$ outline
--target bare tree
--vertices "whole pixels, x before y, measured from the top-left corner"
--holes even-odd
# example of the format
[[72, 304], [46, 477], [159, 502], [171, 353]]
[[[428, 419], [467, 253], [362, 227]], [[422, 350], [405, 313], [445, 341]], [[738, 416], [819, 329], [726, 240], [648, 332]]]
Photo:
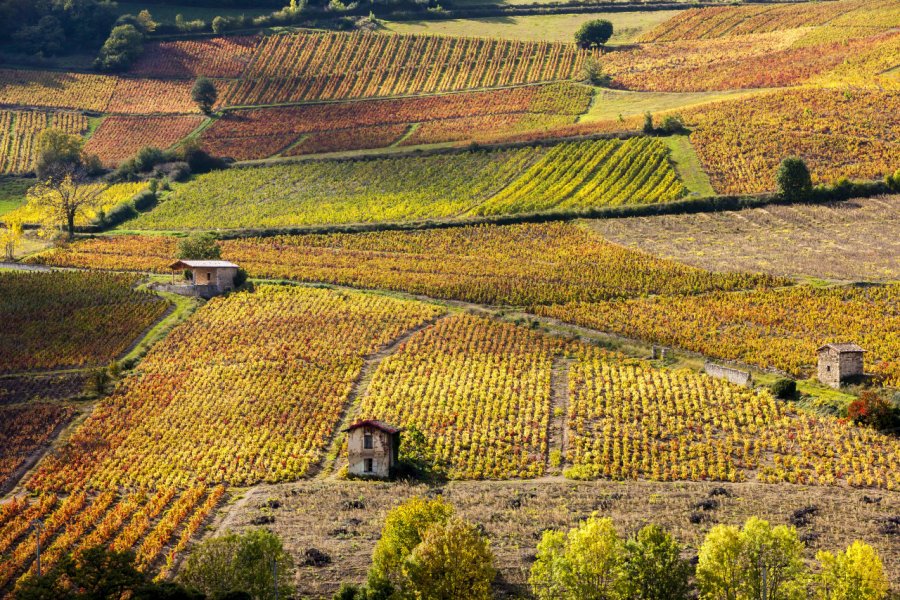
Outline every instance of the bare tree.
[[74, 238], [75, 221], [77, 216], [85, 214], [87, 209], [95, 207], [103, 190], [103, 186], [91, 183], [86, 175], [76, 169], [59, 177], [51, 177], [34, 185], [27, 193], [29, 205], [35, 207], [40, 213], [45, 215], [49, 223], [60, 228], [65, 227], [70, 241]]

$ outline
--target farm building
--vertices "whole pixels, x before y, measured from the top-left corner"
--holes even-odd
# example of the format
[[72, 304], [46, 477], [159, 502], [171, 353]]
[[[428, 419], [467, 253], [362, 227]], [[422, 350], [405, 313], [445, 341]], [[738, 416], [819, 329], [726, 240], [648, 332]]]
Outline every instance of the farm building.
[[353, 475], [384, 478], [390, 476], [392, 470], [398, 462], [400, 441], [399, 436], [401, 430], [378, 420], [363, 420], [353, 424], [344, 430], [348, 435], [348, 453], [349, 473]]
[[[238, 265], [227, 261], [217, 260], [179, 260], [169, 266], [173, 275], [173, 284], [169, 290], [177, 293], [207, 298], [233, 290], [235, 286], [234, 281], [239, 269]], [[174, 284], [175, 273], [181, 271], [189, 271], [191, 275], [189, 282], [180, 285]]]
[[841, 383], [850, 378], [864, 375], [864, 349], [853, 343], [831, 343], [822, 346], [817, 350], [818, 356], [818, 379], [823, 383], [835, 389], [839, 388]]

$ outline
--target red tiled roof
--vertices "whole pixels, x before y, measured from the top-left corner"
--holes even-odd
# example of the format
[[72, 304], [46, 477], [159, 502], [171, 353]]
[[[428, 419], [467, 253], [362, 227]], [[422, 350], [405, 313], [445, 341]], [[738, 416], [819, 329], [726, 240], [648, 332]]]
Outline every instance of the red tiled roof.
[[379, 420], [368, 419], [355, 422], [342, 431], [347, 432], [366, 426], [375, 428], [389, 434], [395, 434], [400, 432], [402, 428], [395, 427]]

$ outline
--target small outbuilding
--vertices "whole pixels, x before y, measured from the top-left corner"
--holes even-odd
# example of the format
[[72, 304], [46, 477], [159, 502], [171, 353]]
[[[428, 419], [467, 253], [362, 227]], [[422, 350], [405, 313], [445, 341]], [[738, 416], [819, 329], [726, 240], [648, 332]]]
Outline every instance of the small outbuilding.
[[399, 460], [400, 429], [378, 420], [363, 420], [352, 424], [344, 430], [348, 435], [348, 455], [349, 473], [353, 475], [367, 477], [388, 478]]
[[847, 379], [864, 376], [864, 349], [854, 343], [828, 343], [817, 349], [818, 359], [818, 379], [823, 383], [837, 390]]
[[[171, 291], [178, 293], [208, 298], [231, 291], [235, 288], [235, 280], [239, 267], [233, 263], [221, 260], [180, 260], [168, 266], [172, 270], [173, 280]], [[189, 271], [191, 275], [189, 282], [179, 285], [175, 283], [175, 276], [177, 272]]]

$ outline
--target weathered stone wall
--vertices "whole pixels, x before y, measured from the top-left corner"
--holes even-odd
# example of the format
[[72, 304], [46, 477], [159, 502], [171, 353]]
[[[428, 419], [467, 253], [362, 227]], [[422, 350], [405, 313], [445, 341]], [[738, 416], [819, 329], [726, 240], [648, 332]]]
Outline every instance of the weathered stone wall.
[[709, 362], [704, 365], [704, 371], [709, 375], [717, 378], [724, 379], [735, 384], [748, 387], [752, 385], [752, 377], [749, 372]]
[[[386, 478], [390, 473], [392, 453], [392, 436], [374, 427], [360, 427], [350, 432], [348, 439], [348, 461], [350, 474], [360, 476], [368, 476]], [[366, 432], [372, 435], [373, 447], [369, 449], [364, 448], [364, 441]], [[365, 472], [365, 462], [367, 458], [372, 459], [372, 472]]]

